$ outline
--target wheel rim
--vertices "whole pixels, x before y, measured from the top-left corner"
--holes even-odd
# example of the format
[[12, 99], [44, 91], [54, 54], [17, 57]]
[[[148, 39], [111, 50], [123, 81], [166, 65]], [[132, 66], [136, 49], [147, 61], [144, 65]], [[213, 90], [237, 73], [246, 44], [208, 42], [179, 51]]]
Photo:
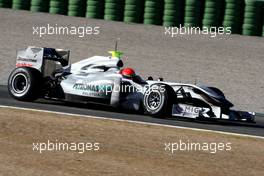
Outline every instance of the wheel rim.
[[149, 93], [147, 100], [147, 102], [146, 102], [149, 109], [154, 110], [158, 109], [161, 105], [162, 101], [162, 98], [160, 92], [153, 92]]
[[12, 80], [12, 88], [15, 93], [20, 94], [24, 93], [26, 90], [28, 86], [28, 81], [25, 75], [23, 74], [17, 74], [17, 76], [16, 74]]

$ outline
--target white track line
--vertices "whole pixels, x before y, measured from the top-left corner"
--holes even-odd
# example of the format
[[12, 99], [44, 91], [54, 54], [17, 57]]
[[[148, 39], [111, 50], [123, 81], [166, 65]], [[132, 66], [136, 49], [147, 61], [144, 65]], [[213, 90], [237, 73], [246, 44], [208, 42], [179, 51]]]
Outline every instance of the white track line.
[[79, 117], [83, 117], [95, 119], [114, 121], [121, 122], [125, 122], [139, 124], [155, 126], [167, 127], [172, 128], [183, 129], [196, 131], [209, 132], [221, 134], [237, 136], [253, 138], [262, 139], [264, 139], [264, 137], [260, 136], [251, 135], [243, 134], [228, 132], [219, 131], [204, 129], [195, 128], [178, 126], [169, 125], [156, 123], [146, 122], [137, 121], [129, 120], [116, 119], [112, 118], [108, 118], [97, 116], [92, 116], [79, 114], [67, 113], [55, 111], [43, 110], [28, 108], [24, 108], [20, 107], [10, 106], [0, 105], [0, 108], [6, 108], [31, 111], [37, 112], [41, 112], [54, 114], [72, 116]]

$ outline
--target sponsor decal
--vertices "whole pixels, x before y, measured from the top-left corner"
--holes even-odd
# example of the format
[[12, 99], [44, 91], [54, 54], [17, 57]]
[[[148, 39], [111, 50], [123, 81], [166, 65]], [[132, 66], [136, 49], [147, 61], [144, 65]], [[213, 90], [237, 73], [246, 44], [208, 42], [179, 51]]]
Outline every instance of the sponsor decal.
[[78, 90], [88, 91], [101, 92], [106, 92], [112, 90], [112, 84], [105, 85], [101, 85], [87, 84], [77, 83], [73, 85], [73, 89]]
[[178, 104], [173, 106], [173, 114], [176, 115], [184, 116], [189, 117], [197, 117], [201, 114], [205, 115], [206, 117], [206, 115], [210, 110], [209, 108], [199, 107], [197, 107], [189, 105], [182, 104]]
[[37, 62], [37, 60], [35, 59], [31, 59], [19, 57], [18, 56], [17, 61], [31, 62]]
[[34, 64], [22, 63], [18, 63], [17, 62], [16, 67], [32, 67], [33, 65]]
[[113, 87], [113, 84], [100, 84], [102, 85], [89, 84], [77, 83], [73, 85], [73, 89], [75, 90], [82, 91], [82, 95], [86, 96], [97, 97], [103, 97], [111, 95]]
[[202, 111], [202, 108], [190, 106], [186, 106], [185, 108], [185, 112], [193, 114], [199, 114], [200, 111]]

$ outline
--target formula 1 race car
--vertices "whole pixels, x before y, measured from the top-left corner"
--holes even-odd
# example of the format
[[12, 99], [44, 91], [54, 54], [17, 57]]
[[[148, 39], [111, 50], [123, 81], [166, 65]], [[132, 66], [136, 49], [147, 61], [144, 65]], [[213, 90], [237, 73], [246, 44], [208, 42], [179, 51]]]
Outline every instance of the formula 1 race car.
[[66, 50], [50, 48], [36, 47], [30, 46], [23, 50], [17, 52], [16, 68], [11, 73], [8, 80], [8, 89], [11, 96], [17, 100], [26, 101], [33, 101], [39, 98], [44, 98], [75, 102], [88, 102], [106, 104], [114, 107], [142, 112], [154, 116], [163, 118], [171, 116], [192, 118], [222, 119], [249, 122], [254, 122], [255, 112], [248, 112], [231, 110], [233, 104], [228, 101], [222, 91], [214, 87], [199, 86], [190, 84], [168, 82], [164, 82], [162, 79], [155, 81], [150, 77], [146, 80], [137, 75], [133, 69], [129, 68], [123, 68], [123, 63], [121, 59], [122, 53], [116, 50], [110, 52], [113, 56], [94, 56], [69, 65], [69, 57], [70, 51]]

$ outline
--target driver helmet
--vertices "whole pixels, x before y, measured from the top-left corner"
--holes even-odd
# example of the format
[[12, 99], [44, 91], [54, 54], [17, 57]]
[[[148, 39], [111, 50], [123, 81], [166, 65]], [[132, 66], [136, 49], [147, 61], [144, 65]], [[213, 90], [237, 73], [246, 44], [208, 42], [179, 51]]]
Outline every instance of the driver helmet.
[[135, 75], [135, 73], [134, 69], [130, 68], [125, 68], [121, 70], [120, 69], [120, 74], [125, 77], [128, 78], [133, 78]]

